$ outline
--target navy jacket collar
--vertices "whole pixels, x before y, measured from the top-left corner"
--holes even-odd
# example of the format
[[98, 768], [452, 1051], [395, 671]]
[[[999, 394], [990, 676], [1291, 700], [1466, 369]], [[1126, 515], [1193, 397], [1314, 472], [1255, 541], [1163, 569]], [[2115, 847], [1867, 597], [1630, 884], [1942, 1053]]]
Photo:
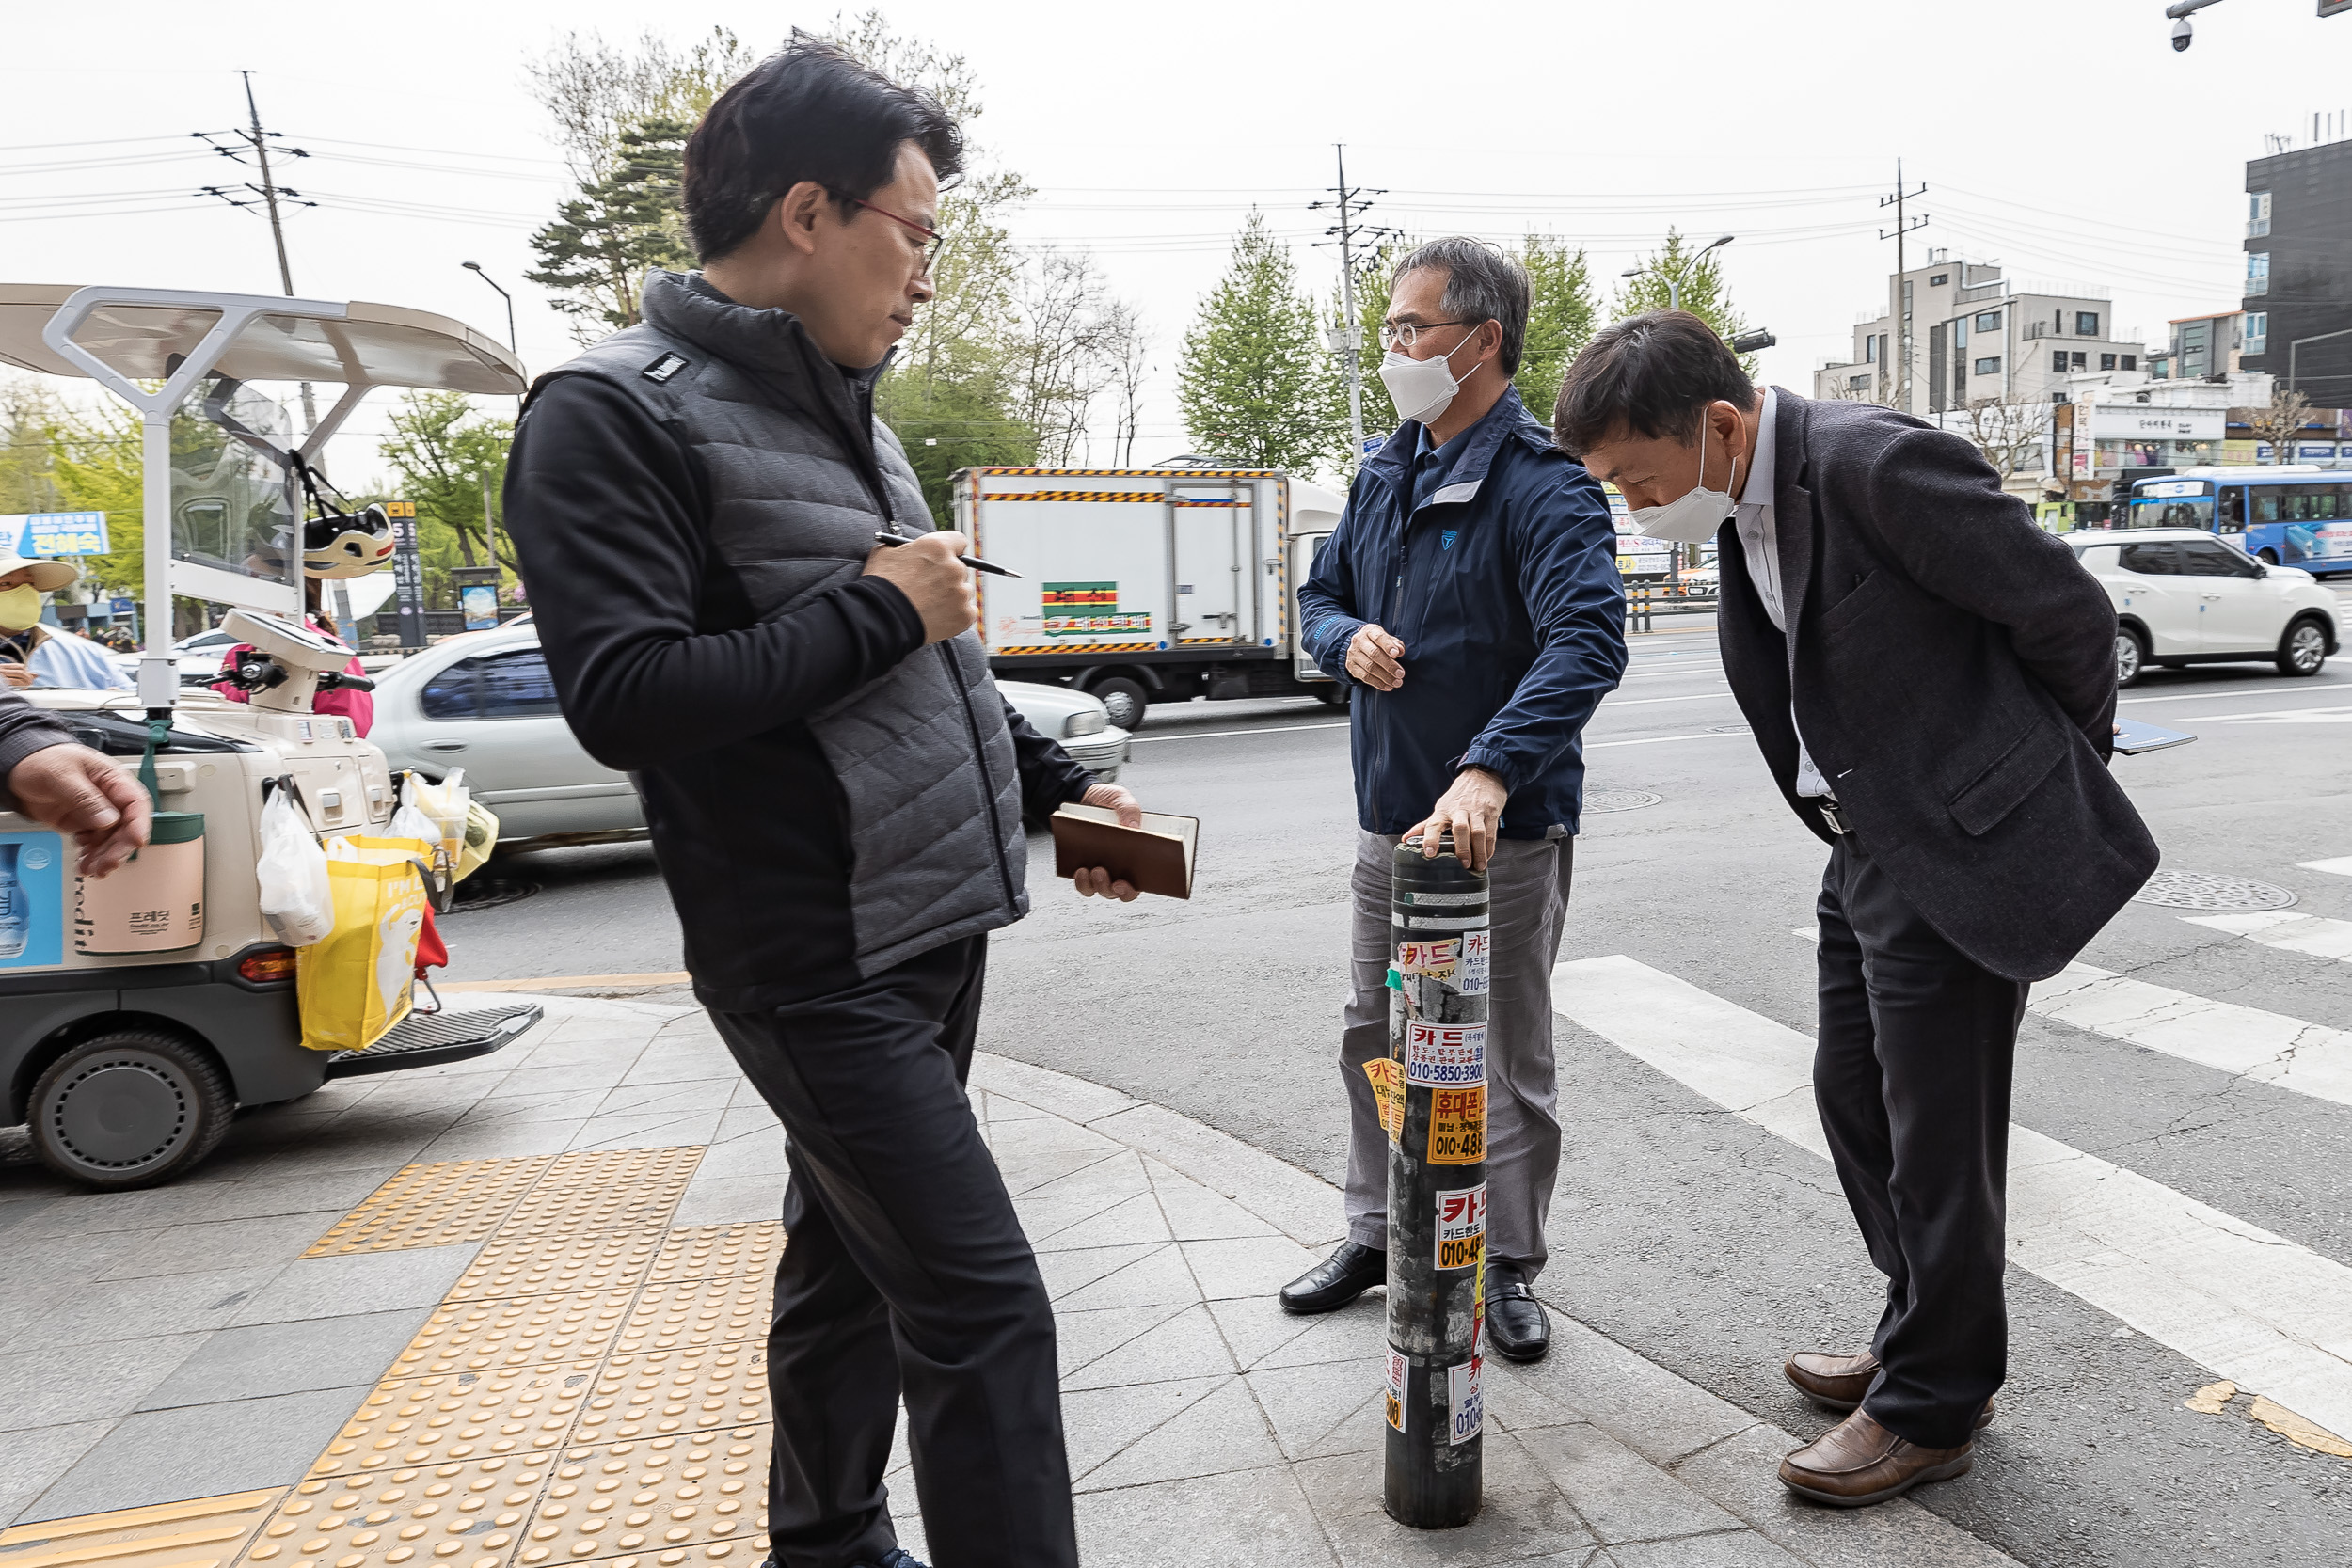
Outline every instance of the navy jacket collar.
[[[1486, 414], [1448, 446], [1460, 446], [1446, 475], [1447, 482], [1430, 496], [1431, 503], [1463, 502], [1474, 499], [1503, 443], [1516, 439], [1543, 451], [1550, 446], [1549, 435], [1529, 414], [1515, 387], [1508, 387]], [[1365, 466], [1365, 470], [1395, 489], [1406, 492], [1422, 426], [1417, 421], [1406, 421]]]

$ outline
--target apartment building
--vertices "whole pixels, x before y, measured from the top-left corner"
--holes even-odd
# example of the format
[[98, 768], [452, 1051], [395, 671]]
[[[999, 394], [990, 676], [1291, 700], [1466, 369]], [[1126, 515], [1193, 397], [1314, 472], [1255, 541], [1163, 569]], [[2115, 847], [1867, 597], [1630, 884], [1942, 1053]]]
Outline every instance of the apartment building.
[[1884, 308], [1856, 323], [1851, 359], [1825, 364], [1815, 372], [1814, 396], [1881, 402], [1924, 417], [1963, 410], [1979, 400], [2045, 403], [2065, 392], [2068, 376], [2089, 372], [2142, 372], [2147, 351], [2136, 333], [2118, 329], [2108, 295], [2030, 288], [2006, 277], [1999, 263], [1952, 260], [1948, 250], [1930, 249], [1926, 264], [1889, 277]]
[[2267, 372], [2323, 408], [2352, 407], [2352, 139], [2338, 139], [2281, 151], [2246, 165], [2248, 206], [2244, 309], [2248, 320], [2243, 369]]

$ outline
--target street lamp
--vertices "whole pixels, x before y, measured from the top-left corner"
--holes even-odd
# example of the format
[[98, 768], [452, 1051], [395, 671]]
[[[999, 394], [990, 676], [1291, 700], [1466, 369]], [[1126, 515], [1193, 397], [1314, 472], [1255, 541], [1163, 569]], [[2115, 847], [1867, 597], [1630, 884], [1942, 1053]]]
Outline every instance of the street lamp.
[[[1670, 295], [1670, 309], [1679, 310], [1679, 272], [1666, 275]], [[1724, 233], [1696, 253], [1694, 260], [1733, 242], [1735, 236]], [[1642, 277], [1655, 268], [1637, 268], [1625, 270], [1620, 276], [1627, 277]]]
[[501, 294], [505, 302], [509, 329], [510, 352], [518, 352], [516, 334], [514, 309], [511, 294], [487, 275], [477, 261], [466, 261], [460, 263], [464, 268], [472, 272]]

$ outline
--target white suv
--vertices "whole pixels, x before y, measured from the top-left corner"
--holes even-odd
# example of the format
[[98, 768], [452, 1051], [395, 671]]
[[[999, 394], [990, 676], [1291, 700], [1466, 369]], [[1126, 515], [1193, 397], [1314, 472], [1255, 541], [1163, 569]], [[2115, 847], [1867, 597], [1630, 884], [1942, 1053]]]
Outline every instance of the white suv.
[[2117, 652], [2119, 686], [2132, 686], [2150, 662], [2174, 668], [2195, 662], [2272, 660], [2285, 676], [2314, 676], [2338, 647], [2339, 601], [2305, 570], [2263, 563], [2214, 534], [2194, 528], [2078, 531], [2065, 536], [2087, 569], [2106, 586], [2119, 619]]

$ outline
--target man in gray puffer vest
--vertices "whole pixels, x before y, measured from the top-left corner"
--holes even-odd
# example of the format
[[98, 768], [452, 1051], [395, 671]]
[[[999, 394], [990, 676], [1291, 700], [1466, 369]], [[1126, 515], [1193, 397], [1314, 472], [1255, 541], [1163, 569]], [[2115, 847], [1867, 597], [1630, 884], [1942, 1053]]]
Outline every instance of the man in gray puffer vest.
[[[539, 381], [524, 409], [509, 470], [507, 508], [566, 720], [591, 753], [635, 775], [699, 994], [739, 1063], [787, 1130], [790, 1165], [768, 1367], [776, 1426], [768, 1525], [776, 1568], [904, 1568], [882, 1485], [902, 1393], [926, 1531], [943, 1568], [1075, 1568], [1050, 1304], [1033, 1255], [964, 1096], [989, 932], [1025, 914], [1024, 817], [1081, 799], [1138, 821], [1133, 797], [1089, 778], [1004, 703], [986, 671], [961, 535], [931, 531], [921, 488], [896, 438], [872, 416], [872, 388], [930, 287], [940, 180], [958, 172], [961, 140], [939, 104], [798, 36], [716, 101], [688, 143], [683, 205], [704, 271], [647, 277], [643, 319]], [[1132, 899], [1134, 889], [1089, 870], [1078, 890]]]

